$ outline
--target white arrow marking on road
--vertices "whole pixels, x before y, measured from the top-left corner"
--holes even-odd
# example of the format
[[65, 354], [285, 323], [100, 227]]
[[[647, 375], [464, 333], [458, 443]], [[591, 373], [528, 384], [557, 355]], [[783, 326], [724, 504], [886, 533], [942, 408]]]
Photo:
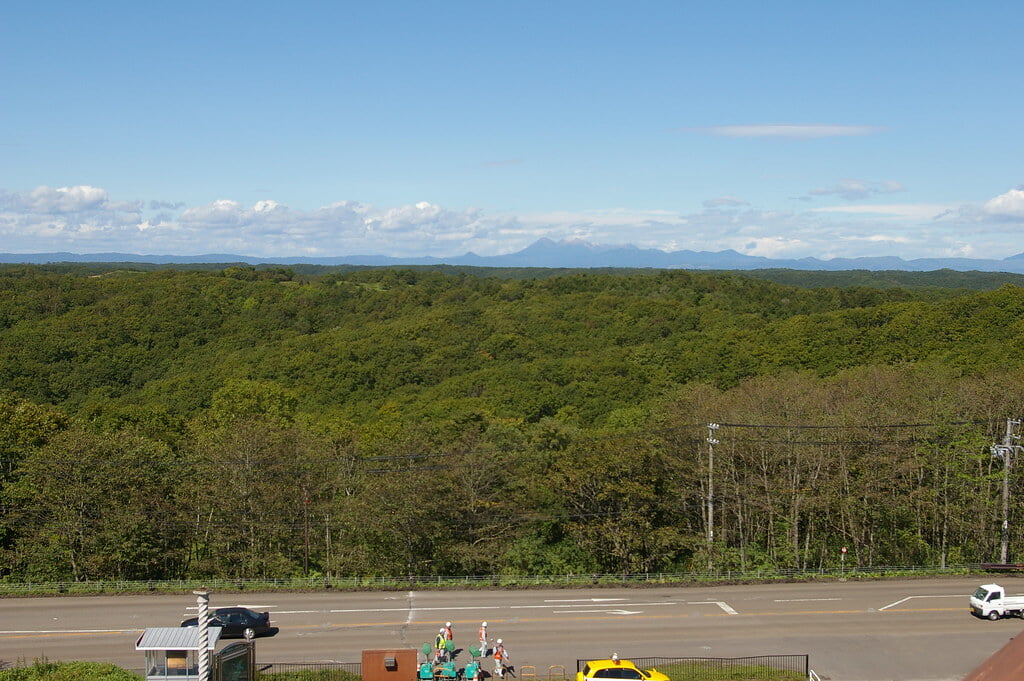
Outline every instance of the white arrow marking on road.
[[622, 598], [590, 598], [588, 599], [545, 599], [544, 602], [558, 603], [581, 602], [599, 602], [622, 601], [628, 599]]

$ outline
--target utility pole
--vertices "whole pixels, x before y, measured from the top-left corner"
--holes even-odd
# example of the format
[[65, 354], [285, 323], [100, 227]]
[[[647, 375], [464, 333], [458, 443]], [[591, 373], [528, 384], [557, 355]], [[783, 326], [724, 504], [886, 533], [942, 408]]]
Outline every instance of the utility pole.
[[993, 444], [990, 449], [993, 456], [1003, 460], [1002, 514], [1003, 518], [1000, 536], [1000, 563], [1006, 565], [1009, 560], [1009, 501], [1010, 497], [1009, 486], [1009, 475], [1012, 464], [1014, 451], [1021, 449], [1021, 446], [1013, 444], [1013, 440], [1020, 437], [1014, 434], [1014, 428], [1022, 422], [1014, 419], [1007, 419], [1006, 430], [1003, 445]]
[[205, 589], [192, 591], [197, 596], [198, 616], [198, 675], [199, 681], [210, 681], [209, 625], [209, 591]]
[[712, 551], [714, 540], [714, 446], [719, 444], [719, 440], [715, 439], [715, 432], [720, 428], [720, 424], [716, 423], [707, 423], [708, 433], [706, 440], [708, 444], [708, 468], [707, 491], [707, 535], [708, 565], [709, 571], [712, 567]]
[[310, 550], [309, 529], [309, 498], [307, 490], [304, 485], [302, 489], [303, 495], [303, 513], [304, 535], [304, 577], [309, 578], [309, 554]]

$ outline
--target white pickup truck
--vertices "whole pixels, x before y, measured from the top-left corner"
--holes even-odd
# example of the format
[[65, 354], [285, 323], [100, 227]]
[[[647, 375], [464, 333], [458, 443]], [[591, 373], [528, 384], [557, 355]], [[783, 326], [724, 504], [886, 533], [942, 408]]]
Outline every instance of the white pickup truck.
[[970, 607], [972, 614], [979, 617], [986, 618], [993, 621], [1009, 615], [1024, 616], [1024, 596], [1008, 596], [1000, 585], [994, 584], [986, 584], [978, 587], [970, 598]]

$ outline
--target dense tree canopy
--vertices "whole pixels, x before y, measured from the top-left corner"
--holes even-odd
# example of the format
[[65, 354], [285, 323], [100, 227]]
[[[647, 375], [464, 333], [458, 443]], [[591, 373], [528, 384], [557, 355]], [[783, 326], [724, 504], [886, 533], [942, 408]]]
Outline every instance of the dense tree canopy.
[[[0, 575], [12, 580], [357, 574], [632, 572], [770, 566], [803, 568], [835, 564], [838, 546], [850, 546], [849, 560], [861, 565], [981, 562], [998, 555], [1003, 467], [988, 448], [1024, 410], [1024, 289], [990, 275], [935, 274], [881, 279], [860, 273], [747, 275], [680, 271], [555, 273], [376, 269], [296, 271], [238, 266], [200, 270], [46, 267], [0, 267]], [[1012, 549], [1024, 551], [1024, 535], [1013, 529]], [[710, 447], [707, 423], [720, 423]]]

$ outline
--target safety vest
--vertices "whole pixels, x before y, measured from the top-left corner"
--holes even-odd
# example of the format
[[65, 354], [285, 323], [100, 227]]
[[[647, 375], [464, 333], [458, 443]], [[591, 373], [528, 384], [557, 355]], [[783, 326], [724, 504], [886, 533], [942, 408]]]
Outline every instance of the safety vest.
[[436, 638], [435, 643], [435, 648], [440, 649], [446, 649], [446, 639], [443, 634], [439, 633]]
[[504, 657], [504, 649], [503, 645], [499, 645], [494, 648], [494, 659], [501, 661]]
[[487, 631], [485, 627], [480, 627], [478, 634], [478, 637], [480, 641], [485, 641], [486, 637]]

